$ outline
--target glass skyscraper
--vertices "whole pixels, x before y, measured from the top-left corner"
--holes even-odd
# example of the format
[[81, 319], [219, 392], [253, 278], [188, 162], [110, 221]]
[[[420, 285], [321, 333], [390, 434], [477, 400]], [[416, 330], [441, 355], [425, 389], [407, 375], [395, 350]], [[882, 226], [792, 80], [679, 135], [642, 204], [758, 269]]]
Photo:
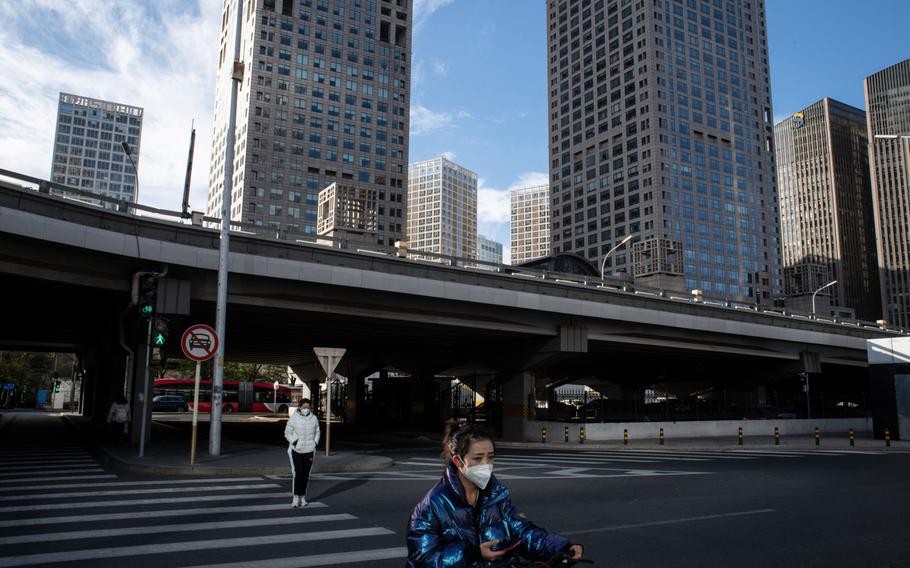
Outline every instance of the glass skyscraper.
[[870, 161], [872, 175], [873, 201], [881, 283], [881, 296], [886, 320], [893, 325], [906, 329], [910, 328], [910, 58], [869, 76], [864, 81]]
[[518, 264], [550, 255], [550, 209], [549, 205], [550, 191], [549, 185], [542, 185], [510, 189], [510, 241], [511, 264]]
[[137, 168], [139, 163], [144, 108], [66, 93], [59, 93], [51, 181], [78, 189], [102, 194], [119, 199], [136, 202], [138, 198], [135, 172], [122, 147], [123, 141], [128, 143]]
[[705, 295], [768, 304], [780, 288], [779, 234], [772, 126], [772, 112], [764, 8], [762, 0], [547, 0], [551, 234], [553, 252], [575, 252], [599, 265], [605, 254], [631, 233], [635, 240], [606, 259], [611, 272], [644, 273], [629, 264], [636, 258], [644, 262], [655, 254], [678, 255], [677, 242], [682, 244], [685, 287], [702, 290]]
[[477, 258], [477, 174], [443, 157], [410, 164], [408, 180], [408, 211], [407, 238], [410, 249], [472, 259]]
[[[248, 0], [242, 4], [241, 59], [245, 67], [238, 100], [234, 171], [230, 218], [275, 229], [316, 235], [318, 193], [336, 181], [345, 186], [377, 190], [377, 244], [391, 245], [404, 238], [406, 218], [412, 0]], [[225, 0], [216, 88], [213, 137], [209, 177], [208, 215], [220, 216], [233, 61], [236, 0]]]
[[[835, 314], [875, 321], [881, 316], [868, 160], [865, 113], [861, 110], [826, 97], [775, 125], [775, 140], [777, 152], [777, 176], [780, 197], [782, 258], [786, 307], [811, 311], [810, 295], [830, 281], [837, 280], [836, 284], [822, 292]], [[833, 315], [827, 310], [817, 309], [818, 314]]]

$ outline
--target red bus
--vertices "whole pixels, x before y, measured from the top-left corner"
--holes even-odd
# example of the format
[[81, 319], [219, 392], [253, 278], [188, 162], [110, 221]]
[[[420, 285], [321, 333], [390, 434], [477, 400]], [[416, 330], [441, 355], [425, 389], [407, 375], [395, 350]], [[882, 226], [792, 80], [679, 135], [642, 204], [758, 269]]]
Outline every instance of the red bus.
[[[242, 412], [257, 412], [261, 413], [272, 412], [287, 414], [292, 400], [292, 388], [280, 383], [276, 392], [273, 383], [225, 380], [223, 386], [223, 413]], [[154, 382], [154, 396], [165, 395], [174, 395], [182, 397], [186, 401], [188, 410], [193, 410], [194, 388], [195, 381], [190, 379], [158, 378]], [[211, 412], [211, 380], [201, 380], [199, 394], [199, 412]]]

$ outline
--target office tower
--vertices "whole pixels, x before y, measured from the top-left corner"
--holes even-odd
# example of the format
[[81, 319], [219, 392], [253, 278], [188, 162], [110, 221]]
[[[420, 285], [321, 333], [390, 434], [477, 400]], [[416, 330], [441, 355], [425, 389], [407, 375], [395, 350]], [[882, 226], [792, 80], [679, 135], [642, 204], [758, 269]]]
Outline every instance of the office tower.
[[910, 328], [910, 229], [910, 131], [910, 58], [869, 76], [864, 81], [865, 99], [867, 111], [867, 131], [873, 194], [873, 206], [884, 318], [890, 323], [905, 329]]
[[[404, 236], [407, 209], [405, 179], [407, 174], [412, 0], [261, 0], [242, 4], [241, 58], [245, 67], [238, 99], [233, 185], [230, 218], [275, 229], [316, 235], [318, 194], [334, 182], [358, 189], [377, 191], [376, 243], [390, 245]], [[208, 215], [220, 216], [225, 166], [225, 148], [229, 118], [236, 1], [225, 0], [216, 88], [212, 150], [209, 178]]]
[[[865, 112], [827, 97], [774, 126], [780, 208], [783, 290], [788, 308], [812, 311], [811, 297], [814, 292], [835, 279], [837, 283], [821, 292], [830, 303], [834, 315], [851, 316], [873, 321], [881, 317], [881, 311], [869, 172]], [[817, 314], [833, 315], [819, 304], [815, 310]]]
[[409, 249], [430, 252], [465, 258], [477, 258], [477, 174], [443, 157], [410, 164], [408, 180], [408, 197], [407, 240]]
[[655, 253], [668, 259], [666, 266], [676, 266], [677, 244], [682, 243], [684, 286], [702, 290], [704, 295], [768, 304], [780, 285], [779, 238], [772, 130], [772, 114], [764, 5], [762, 0], [547, 0], [550, 180], [553, 251], [579, 253], [599, 266], [605, 255], [631, 233], [635, 240], [608, 256], [608, 271], [651, 275], [649, 266], [635, 266], [630, 257], [648, 263]]
[[503, 262], [503, 245], [497, 241], [488, 238], [478, 233], [477, 242], [477, 251], [478, 249], [477, 259], [482, 261], [500, 264]]
[[[136, 174], [121, 144], [126, 141], [138, 169], [143, 118], [143, 108], [66, 93], [59, 93], [51, 181], [79, 189], [133, 202], [139, 200]], [[85, 197], [73, 197], [80, 200]]]
[[550, 209], [549, 204], [550, 194], [548, 184], [529, 187], [510, 189], [511, 216], [510, 231], [511, 241], [510, 245], [511, 263], [518, 264], [550, 255]]

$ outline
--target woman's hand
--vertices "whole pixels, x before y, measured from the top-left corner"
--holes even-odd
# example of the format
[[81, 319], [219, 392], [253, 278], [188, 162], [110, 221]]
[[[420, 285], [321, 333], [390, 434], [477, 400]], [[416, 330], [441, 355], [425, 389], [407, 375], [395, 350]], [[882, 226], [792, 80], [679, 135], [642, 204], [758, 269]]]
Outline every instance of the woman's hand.
[[488, 560], [495, 560], [505, 555], [509, 551], [505, 550], [493, 551], [491, 548], [500, 542], [497, 538], [497, 540], [488, 541], [480, 544], [480, 552], [483, 559]]
[[567, 551], [572, 554], [572, 560], [580, 560], [583, 555], [583, 546], [579, 544], [573, 544]]

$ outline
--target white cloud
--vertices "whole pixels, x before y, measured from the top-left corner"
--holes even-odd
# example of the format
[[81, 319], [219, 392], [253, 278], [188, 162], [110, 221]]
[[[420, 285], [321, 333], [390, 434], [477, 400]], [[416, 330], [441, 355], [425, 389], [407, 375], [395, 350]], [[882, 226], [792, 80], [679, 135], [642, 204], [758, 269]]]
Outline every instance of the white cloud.
[[432, 64], [434, 72], [439, 76], [444, 77], [448, 76], [448, 63], [443, 61], [437, 60], [433, 60]]
[[509, 187], [509, 189], [521, 188], [545, 185], [549, 184], [549, 175], [544, 172], [536, 172], [532, 171], [530, 172], [526, 172], [520, 175]]
[[434, 112], [419, 103], [416, 103], [411, 105], [410, 114], [410, 131], [411, 135], [418, 136], [440, 130], [443, 130], [454, 126], [453, 117], [449, 112]]
[[5, 71], [0, 77], [0, 154], [4, 159], [3, 167], [45, 179], [50, 176], [58, 92], [67, 92], [145, 108], [139, 164], [139, 202], [171, 210], [180, 210], [191, 120], [196, 119], [197, 136], [191, 204], [196, 210], [205, 208], [214, 87], [222, 1], [210, 0], [133, 3], [108, 2], [104, 0], [31, 0], [0, 4], [0, 19], [5, 22], [0, 32], [0, 65]]
[[452, 4], [455, 0], [414, 0], [413, 16], [414, 28], [413, 32], [415, 35], [421, 32], [426, 23], [433, 14], [442, 7]]
[[486, 187], [484, 178], [478, 178], [478, 221], [497, 223], [508, 223], [510, 219], [510, 197], [508, 191], [499, 190], [494, 188]]
[[441, 155], [447, 159], [451, 161], [455, 161], [457, 156], [456, 152], [450, 151], [446, 151], [441, 154]]

